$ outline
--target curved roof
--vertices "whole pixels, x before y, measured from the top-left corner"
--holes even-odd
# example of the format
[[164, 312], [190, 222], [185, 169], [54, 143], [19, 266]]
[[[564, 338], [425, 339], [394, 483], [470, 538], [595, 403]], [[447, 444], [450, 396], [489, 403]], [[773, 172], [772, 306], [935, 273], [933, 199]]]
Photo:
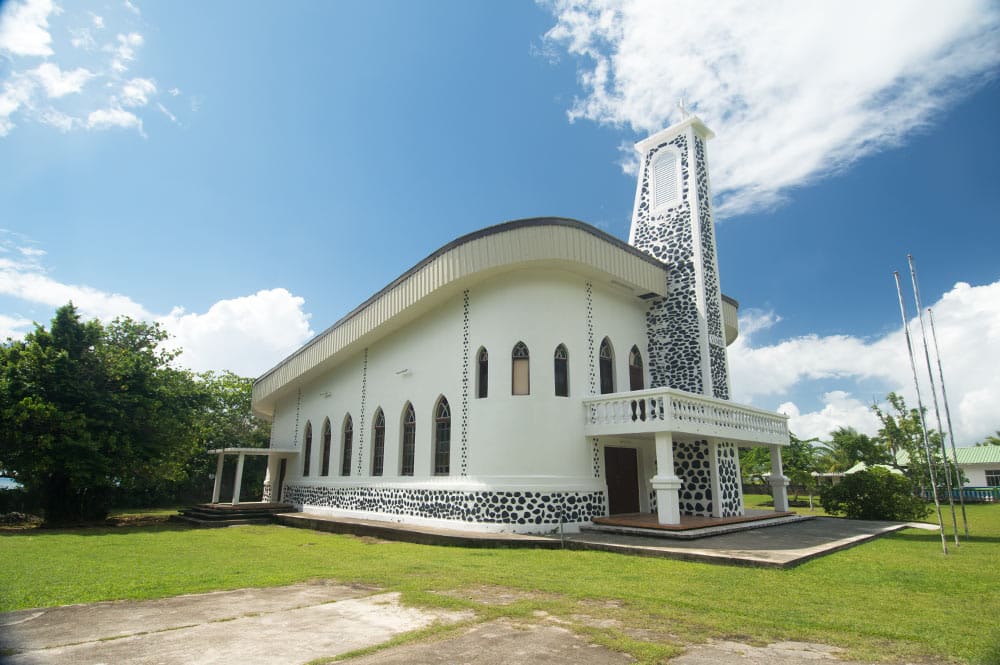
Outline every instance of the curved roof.
[[295, 381], [329, 369], [348, 356], [400, 327], [470, 286], [496, 274], [528, 266], [559, 268], [579, 274], [596, 282], [608, 283], [637, 297], [664, 295], [666, 290], [665, 264], [614, 237], [582, 222], [563, 218], [531, 218], [503, 223], [465, 235], [438, 249], [257, 379], [253, 387], [254, 412], [270, 417], [276, 398]]

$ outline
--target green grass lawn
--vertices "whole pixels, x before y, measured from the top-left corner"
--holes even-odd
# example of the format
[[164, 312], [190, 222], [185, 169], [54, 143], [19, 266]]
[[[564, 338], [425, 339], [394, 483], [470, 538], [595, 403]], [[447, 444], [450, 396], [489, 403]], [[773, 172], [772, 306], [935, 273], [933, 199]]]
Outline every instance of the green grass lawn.
[[[454, 548], [394, 543], [273, 526], [198, 530], [172, 525], [46, 530], [0, 531], [0, 611], [114, 599], [144, 599], [211, 590], [271, 586], [321, 578], [370, 584], [402, 592], [407, 602], [474, 609], [483, 618], [501, 615], [532, 618], [539, 611], [563, 618], [597, 642], [626, 651], [646, 662], [657, 662], [677, 652], [678, 646], [716, 636], [760, 643], [788, 639], [820, 642], [845, 647], [854, 658], [978, 662], [1000, 662], [1000, 583], [1000, 505], [975, 505], [968, 508], [973, 537], [946, 557], [941, 554], [938, 534], [910, 529], [786, 570], [733, 567], [594, 552]], [[521, 600], [505, 607], [481, 603], [493, 586], [513, 590]], [[599, 624], [579, 617], [613, 620]]]

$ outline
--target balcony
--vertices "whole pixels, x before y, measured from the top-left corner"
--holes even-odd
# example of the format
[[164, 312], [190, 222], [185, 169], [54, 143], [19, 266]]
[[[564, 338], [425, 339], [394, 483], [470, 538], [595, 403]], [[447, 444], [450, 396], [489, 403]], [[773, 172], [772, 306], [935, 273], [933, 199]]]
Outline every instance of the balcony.
[[623, 393], [617, 393], [583, 399], [586, 436], [630, 435], [663, 432], [732, 442], [744, 445], [789, 445], [787, 416], [752, 407], [679, 390], [661, 388]]

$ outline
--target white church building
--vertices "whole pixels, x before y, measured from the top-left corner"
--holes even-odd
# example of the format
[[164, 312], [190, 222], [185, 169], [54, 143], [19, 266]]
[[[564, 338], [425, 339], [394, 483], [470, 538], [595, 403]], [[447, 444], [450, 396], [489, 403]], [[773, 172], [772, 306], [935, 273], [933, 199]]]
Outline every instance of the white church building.
[[256, 380], [253, 389], [253, 412], [273, 425], [263, 500], [286, 502], [311, 513], [471, 530], [530, 533], [577, 528], [607, 515], [653, 513], [660, 524], [677, 525], [685, 515], [724, 518], [743, 515], [738, 447], [769, 446], [776, 510], [787, 510], [786, 478], [782, 475], [780, 450], [789, 440], [785, 416], [732, 402], [726, 348], [737, 336], [737, 303], [720, 292], [705, 146], [712, 133], [694, 116], [637, 144], [641, 165], [628, 244], [582, 222], [557, 218], [526, 219], [491, 226], [459, 238], [437, 250]]

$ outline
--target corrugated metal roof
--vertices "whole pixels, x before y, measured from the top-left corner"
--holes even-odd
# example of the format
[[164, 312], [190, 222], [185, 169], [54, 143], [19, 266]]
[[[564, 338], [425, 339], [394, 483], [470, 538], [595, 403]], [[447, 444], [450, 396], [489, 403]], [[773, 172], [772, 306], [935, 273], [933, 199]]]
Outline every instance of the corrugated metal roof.
[[[967, 447], [957, 447], [955, 450], [955, 456], [959, 465], [970, 464], [1000, 464], [1000, 446], [971, 446]], [[901, 451], [896, 455], [897, 463], [902, 466], [906, 466], [909, 462], [909, 455], [906, 451]], [[951, 450], [949, 445], [947, 450], [949, 461], [951, 458]]]
[[959, 464], [1000, 464], [1000, 446], [992, 445], [987, 446], [977, 446], [960, 448], [956, 448], [956, 457]]

